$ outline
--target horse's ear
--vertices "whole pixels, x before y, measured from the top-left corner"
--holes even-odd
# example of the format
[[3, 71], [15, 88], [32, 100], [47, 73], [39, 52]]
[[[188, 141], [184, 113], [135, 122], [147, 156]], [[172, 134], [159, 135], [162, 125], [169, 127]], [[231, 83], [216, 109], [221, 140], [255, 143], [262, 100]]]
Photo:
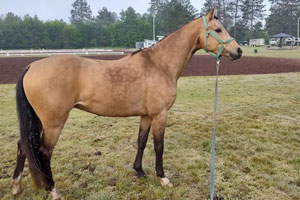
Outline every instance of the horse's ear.
[[210, 20], [214, 19], [214, 16], [217, 16], [217, 11], [216, 7], [213, 7], [211, 11], [207, 14], [206, 18], [210, 21]]

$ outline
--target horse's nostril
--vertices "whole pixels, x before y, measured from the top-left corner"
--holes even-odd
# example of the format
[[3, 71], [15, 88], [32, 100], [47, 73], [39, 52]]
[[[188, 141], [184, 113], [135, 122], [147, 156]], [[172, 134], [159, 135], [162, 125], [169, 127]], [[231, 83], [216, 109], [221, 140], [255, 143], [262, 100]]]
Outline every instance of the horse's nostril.
[[242, 54], [242, 51], [240, 47], [237, 49], [238, 55], [240, 58]]

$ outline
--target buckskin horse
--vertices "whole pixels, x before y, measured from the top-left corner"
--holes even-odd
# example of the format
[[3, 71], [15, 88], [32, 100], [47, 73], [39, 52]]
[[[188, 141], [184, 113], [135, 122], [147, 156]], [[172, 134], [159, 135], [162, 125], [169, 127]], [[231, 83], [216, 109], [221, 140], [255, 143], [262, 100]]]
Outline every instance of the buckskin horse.
[[16, 86], [16, 97], [20, 131], [20, 138], [18, 145], [17, 161], [13, 177], [13, 194], [16, 195], [22, 192], [21, 182], [25, 159], [28, 159], [30, 172], [35, 183], [50, 192], [53, 199], [61, 199], [62, 195], [55, 188], [50, 165], [51, 156], [71, 109], [75, 108], [102, 116], [117, 117], [140, 116], [140, 126], [138, 138], [138, 146], [136, 158], [133, 167], [136, 171], [139, 178], [145, 176], [142, 166], [143, 152], [148, 138], [148, 134], [151, 127], [154, 141], [154, 148], [156, 155], [156, 172], [162, 186], [173, 186], [164, 173], [163, 164], [164, 134], [168, 111], [172, 106], [176, 98], [177, 81], [193, 55], [198, 49], [204, 49], [208, 52], [227, 57], [232, 60], [240, 58], [242, 53], [240, 47], [229, 35], [219, 21], [214, 8], [205, 16], [197, 18], [174, 32], [158, 43], [150, 48], [141, 50], [118, 60], [108, 61], [92, 59], [68, 55], [49, 57], [32, 63], [26, 68]]

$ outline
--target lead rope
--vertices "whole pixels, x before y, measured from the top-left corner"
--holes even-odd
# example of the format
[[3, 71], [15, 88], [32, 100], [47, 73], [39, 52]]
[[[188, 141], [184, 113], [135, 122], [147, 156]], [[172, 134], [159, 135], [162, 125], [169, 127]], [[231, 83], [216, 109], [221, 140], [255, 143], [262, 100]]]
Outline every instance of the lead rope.
[[217, 122], [218, 106], [218, 78], [220, 61], [219, 58], [216, 62], [216, 75], [215, 92], [214, 109], [213, 122], [214, 124], [213, 129], [213, 133], [211, 151], [211, 159], [210, 178], [210, 200], [213, 200], [214, 198], [214, 191], [215, 173], [215, 140], [216, 134], [215, 134], [217, 126]]

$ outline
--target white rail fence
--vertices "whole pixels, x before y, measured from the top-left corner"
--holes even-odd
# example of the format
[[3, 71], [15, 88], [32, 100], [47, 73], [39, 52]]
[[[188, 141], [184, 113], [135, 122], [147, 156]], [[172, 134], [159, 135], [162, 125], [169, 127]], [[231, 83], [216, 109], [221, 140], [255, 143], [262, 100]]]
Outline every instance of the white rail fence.
[[10, 57], [30, 56], [43, 56], [62, 55], [122, 55], [125, 53], [121, 51], [116, 51], [104, 49], [53, 49], [29, 50], [2, 50], [1, 48], [0, 53], [0, 57], [7, 57], [12, 56]]

